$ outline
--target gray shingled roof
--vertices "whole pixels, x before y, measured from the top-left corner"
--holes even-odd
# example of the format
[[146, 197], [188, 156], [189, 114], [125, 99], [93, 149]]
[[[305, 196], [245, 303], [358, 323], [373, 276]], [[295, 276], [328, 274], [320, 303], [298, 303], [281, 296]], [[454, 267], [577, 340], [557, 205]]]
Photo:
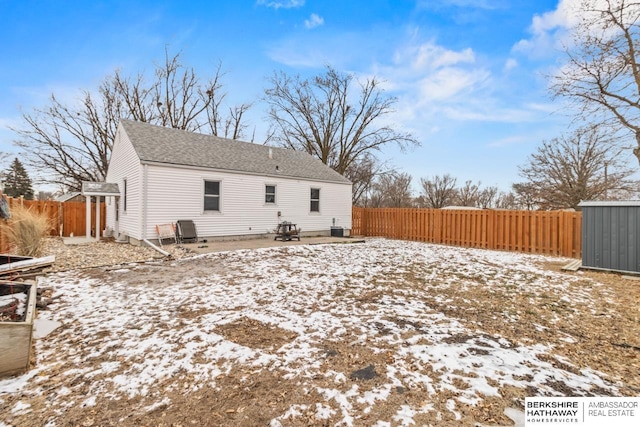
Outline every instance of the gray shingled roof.
[[[128, 120], [121, 120], [121, 125], [128, 136], [137, 154], [142, 162], [153, 162], [171, 165], [182, 165], [233, 171], [237, 171], [270, 176], [281, 176], [342, 183], [351, 183], [347, 179], [307, 153], [227, 139]], [[272, 150], [272, 159], [269, 158], [269, 150]]]
[[120, 195], [118, 185], [114, 183], [82, 181], [82, 190], [81, 194], [86, 195]]
[[61, 202], [65, 202], [72, 199], [77, 196], [81, 195], [83, 193], [79, 192], [73, 192], [69, 193], [66, 193], [58, 196], [54, 198], [54, 201]]

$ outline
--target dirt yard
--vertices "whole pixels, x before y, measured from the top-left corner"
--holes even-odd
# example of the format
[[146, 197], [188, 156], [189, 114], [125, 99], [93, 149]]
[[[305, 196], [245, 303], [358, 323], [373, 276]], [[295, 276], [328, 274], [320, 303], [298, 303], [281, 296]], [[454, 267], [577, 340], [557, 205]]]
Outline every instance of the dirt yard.
[[505, 408], [522, 408], [525, 396], [640, 396], [640, 281], [605, 273], [559, 271], [564, 259], [377, 239], [361, 244], [300, 246], [216, 253], [170, 261], [153, 260], [145, 264], [66, 271], [49, 275], [42, 282], [56, 302], [41, 317], [63, 322], [61, 327], [35, 345], [34, 369], [19, 377], [0, 381], [0, 425], [23, 426], [286, 426], [327, 425], [366, 426], [435, 425], [440, 426], [509, 425], [513, 422], [503, 414]]

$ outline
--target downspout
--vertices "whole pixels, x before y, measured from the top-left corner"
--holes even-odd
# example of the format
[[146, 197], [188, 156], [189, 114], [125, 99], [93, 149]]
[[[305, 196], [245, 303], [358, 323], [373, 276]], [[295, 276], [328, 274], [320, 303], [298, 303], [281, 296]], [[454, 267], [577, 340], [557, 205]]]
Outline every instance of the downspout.
[[142, 201], [141, 212], [142, 218], [141, 225], [142, 229], [141, 238], [143, 241], [147, 240], [147, 212], [148, 180], [148, 165], [144, 163], [143, 168], [142, 191]]
[[166, 257], [172, 256], [166, 251], [165, 251], [152, 243], [149, 240], [145, 239], [144, 238], [143, 242], [153, 249], [157, 251]]

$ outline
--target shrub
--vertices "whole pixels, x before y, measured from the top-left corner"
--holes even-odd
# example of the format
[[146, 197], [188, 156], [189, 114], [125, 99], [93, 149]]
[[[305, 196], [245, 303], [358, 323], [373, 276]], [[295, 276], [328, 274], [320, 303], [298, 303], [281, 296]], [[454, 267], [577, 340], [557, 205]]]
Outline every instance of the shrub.
[[22, 206], [16, 206], [12, 208], [11, 217], [8, 221], [2, 223], [0, 227], [10, 247], [17, 252], [17, 255], [35, 257], [39, 256], [44, 247], [44, 238], [48, 236], [51, 226], [50, 221], [46, 215], [35, 212]]

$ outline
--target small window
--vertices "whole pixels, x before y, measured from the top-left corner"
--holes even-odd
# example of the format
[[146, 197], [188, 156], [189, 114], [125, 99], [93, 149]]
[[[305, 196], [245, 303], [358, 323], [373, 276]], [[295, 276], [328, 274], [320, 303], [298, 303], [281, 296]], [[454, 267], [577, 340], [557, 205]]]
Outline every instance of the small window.
[[204, 211], [220, 211], [220, 181], [205, 181], [204, 190]]
[[126, 212], [127, 210], [127, 181], [125, 178], [123, 181], [123, 211]]
[[274, 185], [266, 185], [265, 188], [265, 203], [274, 204], [275, 204], [276, 198], [276, 186]]
[[311, 190], [310, 205], [310, 211], [313, 212], [318, 212], [321, 210], [319, 209], [320, 203], [320, 189], [316, 188], [312, 188]]

